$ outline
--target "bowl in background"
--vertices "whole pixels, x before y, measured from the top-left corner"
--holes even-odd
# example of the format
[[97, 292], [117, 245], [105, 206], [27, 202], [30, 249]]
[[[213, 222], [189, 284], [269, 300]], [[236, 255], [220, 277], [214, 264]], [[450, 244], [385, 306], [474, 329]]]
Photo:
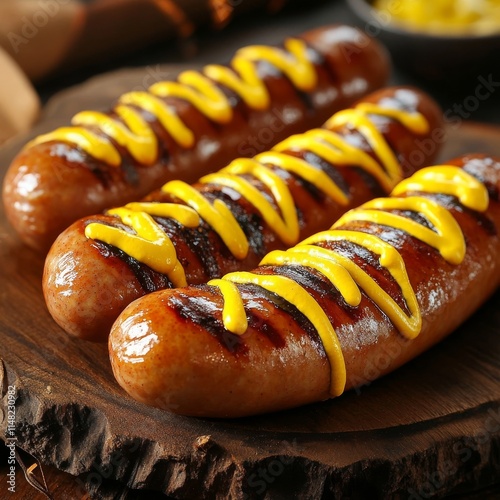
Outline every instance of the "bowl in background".
[[493, 72], [500, 76], [500, 32], [492, 34], [438, 34], [421, 32], [408, 29], [400, 23], [391, 21], [391, 15], [387, 12], [379, 11], [374, 8], [370, 0], [347, 0], [349, 7], [364, 27], [367, 33], [379, 39], [390, 51], [395, 64], [400, 68], [413, 73], [428, 80], [449, 80], [475, 77]]

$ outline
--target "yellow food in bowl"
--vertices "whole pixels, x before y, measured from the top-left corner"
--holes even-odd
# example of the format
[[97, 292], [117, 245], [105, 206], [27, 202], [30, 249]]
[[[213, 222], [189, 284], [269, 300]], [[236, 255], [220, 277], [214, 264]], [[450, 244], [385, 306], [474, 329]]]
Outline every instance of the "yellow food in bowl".
[[372, 5], [380, 11], [387, 13], [391, 16], [391, 21], [400, 23], [408, 29], [435, 34], [450, 35], [470, 34], [485, 35], [500, 32], [500, 0], [435, 0], [431, 1], [423, 0], [375, 0]]

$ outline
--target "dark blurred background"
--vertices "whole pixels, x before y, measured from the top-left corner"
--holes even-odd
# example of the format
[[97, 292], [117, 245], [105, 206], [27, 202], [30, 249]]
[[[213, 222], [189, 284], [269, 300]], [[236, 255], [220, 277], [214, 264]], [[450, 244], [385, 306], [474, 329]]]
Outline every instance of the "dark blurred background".
[[[227, 62], [237, 47], [258, 43], [278, 43], [286, 36], [329, 23], [346, 23], [359, 26], [371, 34], [373, 30], [355, 16], [345, 0], [281, 0], [277, 1], [259, 0], [242, 0], [214, 1], [212, 5], [233, 5], [233, 11], [228, 13], [221, 7], [218, 20], [213, 7], [209, 9], [198, 7], [203, 3], [199, 0], [184, 0], [180, 2], [193, 19], [193, 25], [174, 28], [163, 19], [151, 25], [150, 36], [143, 38], [141, 44], [123, 43], [118, 39], [110, 43], [110, 37], [124, 36], [122, 31], [128, 26], [131, 34], [142, 24], [138, 19], [137, 26], [127, 24], [135, 14], [130, 4], [131, 12], [119, 14], [116, 6], [124, 0], [85, 0], [93, 6], [102, 5], [94, 15], [95, 19], [82, 39], [92, 36], [103, 48], [98, 58], [93, 49], [86, 52], [76, 45], [72, 53], [80, 52], [73, 64], [41, 81], [35, 85], [44, 102], [60, 89], [83, 81], [93, 75], [121, 67], [152, 65], [163, 63], [184, 63], [196, 65], [217, 62]], [[414, 84], [431, 93], [450, 114], [457, 115], [464, 119], [494, 123], [500, 122], [500, 52], [495, 64], [482, 69], [481, 73], [471, 70], [470, 65], [465, 65], [450, 78], [442, 80], [429, 80], [395, 66], [391, 80], [392, 84]], [[491, 84], [490, 97], [476, 106], [473, 97], [483, 78]], [[104, 23], [98, 14], [103, 10], [112, 10], [116, 12]], [[145, 2], [141, 13], [148, 17], [146, 6], [149, 2]], [[118, 22], [121, 15], [125, 17]]]

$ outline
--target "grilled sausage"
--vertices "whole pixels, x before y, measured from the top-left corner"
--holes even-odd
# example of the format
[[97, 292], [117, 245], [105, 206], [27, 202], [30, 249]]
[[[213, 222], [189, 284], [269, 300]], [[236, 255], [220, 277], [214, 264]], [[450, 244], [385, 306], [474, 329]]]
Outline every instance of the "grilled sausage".
[[383, 85], [387, 80], [389, 64], [385, 49], [357, 29], [345, 26], [328, 26], [285, 40], [283, 48], [252, 46], [239, 50], [229, 66], [208, 65], [201, 72], [185, 71], [174, 81], [154, 83], [147, 91], [129, 92], [121, 97], [109, 113], [85, 111], [74, 116], [72, 124], [36, 138], [14, 160], [5, 177], [3, 195], [7, 216], [23, 241], [36, 249], [47, 250], [59, 233], [79, 218], [139, 199], [173, 178], [192, 182], [208, 172], [217, 170], [237, 156], [250, 156], [268, 148], [293, 133], [301, 132], [320, 125], [335, 111], [349, 105], [363, 95]]
[[[480, 155], [470, 155], [450, 161], [447, 165], [424, 169], [397, 186], [390, 197], [377, 199], [347, 213], [330, 230], [319, 233], [287, 251], [271, 252], [253, 272], [232, 273], [203, 285], [160, 291], [137, 300], [122, 313], [113, 327], [109, 340], [112, 367], [118, 382], [135, 399], [179, 414], [210, 417], [236, 417], [289, 408], [337, 396], [364, 380], [365, 366], [382, 356], [387, 361], [378, 376], [394, 370], [444, 338], [469, 316], [494, 292], [500, 281], [500, 199], [500, 160]], [[388, 359], [385, 355], [397, 342], [398, 354]]]

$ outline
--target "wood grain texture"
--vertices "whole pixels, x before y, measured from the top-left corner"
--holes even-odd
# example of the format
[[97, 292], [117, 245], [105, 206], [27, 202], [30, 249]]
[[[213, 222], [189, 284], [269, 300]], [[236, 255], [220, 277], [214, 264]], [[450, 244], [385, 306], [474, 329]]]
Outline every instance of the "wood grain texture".
[[[68, 338], [54, 323], [45, 308], [41, 291], [43, 257], [21, 245], [0, 211], [0, 397], [5, 411], [8, 386], [16, 386], [16, 444], [45, 463], [76, 476], [75, 498], [81, 498], [89, 488], [93, 498], [114, 498], [118, 491], [145, 490], [161, 492], [174, 498], [340, 498], [348, 491], [351, 498], [428, 498], [435, 493], [442, 496], [475, 490], [500, 481], [500, 294], [495, 295], [476, 315], [446, 341], [393, 374], [371, 383], [384, 359], [367, 365], [365, 385], [337, 399], [285, 412], [246, 419], [221, 421], [178, 417], [136, 403], [123, 393], [112, 377], [105, 345], [95, 345]], [[466, 152], [480, 151], [500, 155], [499, 128], [465, 122], [450, 132], [442, 160]], [[83, 107], [100, 107], [101, 101], [92, 104], [93, 84], [105, 85], [110, 76], [102, 77], [66, 94], [47, 108], [45, 121], [33, 134], [51, 127]], [[144, 79], [144, 70], [122, 71], [119, 88], [108, 88], [106, 99]], [[19, 139], [0, 151], [0, 165], [4, 168], [23, 140]], [[6, 437], [7, 419], [4, 411], [0, 411], [0, 436]], [[398, 356], [397, 347], [386, 356]]]

